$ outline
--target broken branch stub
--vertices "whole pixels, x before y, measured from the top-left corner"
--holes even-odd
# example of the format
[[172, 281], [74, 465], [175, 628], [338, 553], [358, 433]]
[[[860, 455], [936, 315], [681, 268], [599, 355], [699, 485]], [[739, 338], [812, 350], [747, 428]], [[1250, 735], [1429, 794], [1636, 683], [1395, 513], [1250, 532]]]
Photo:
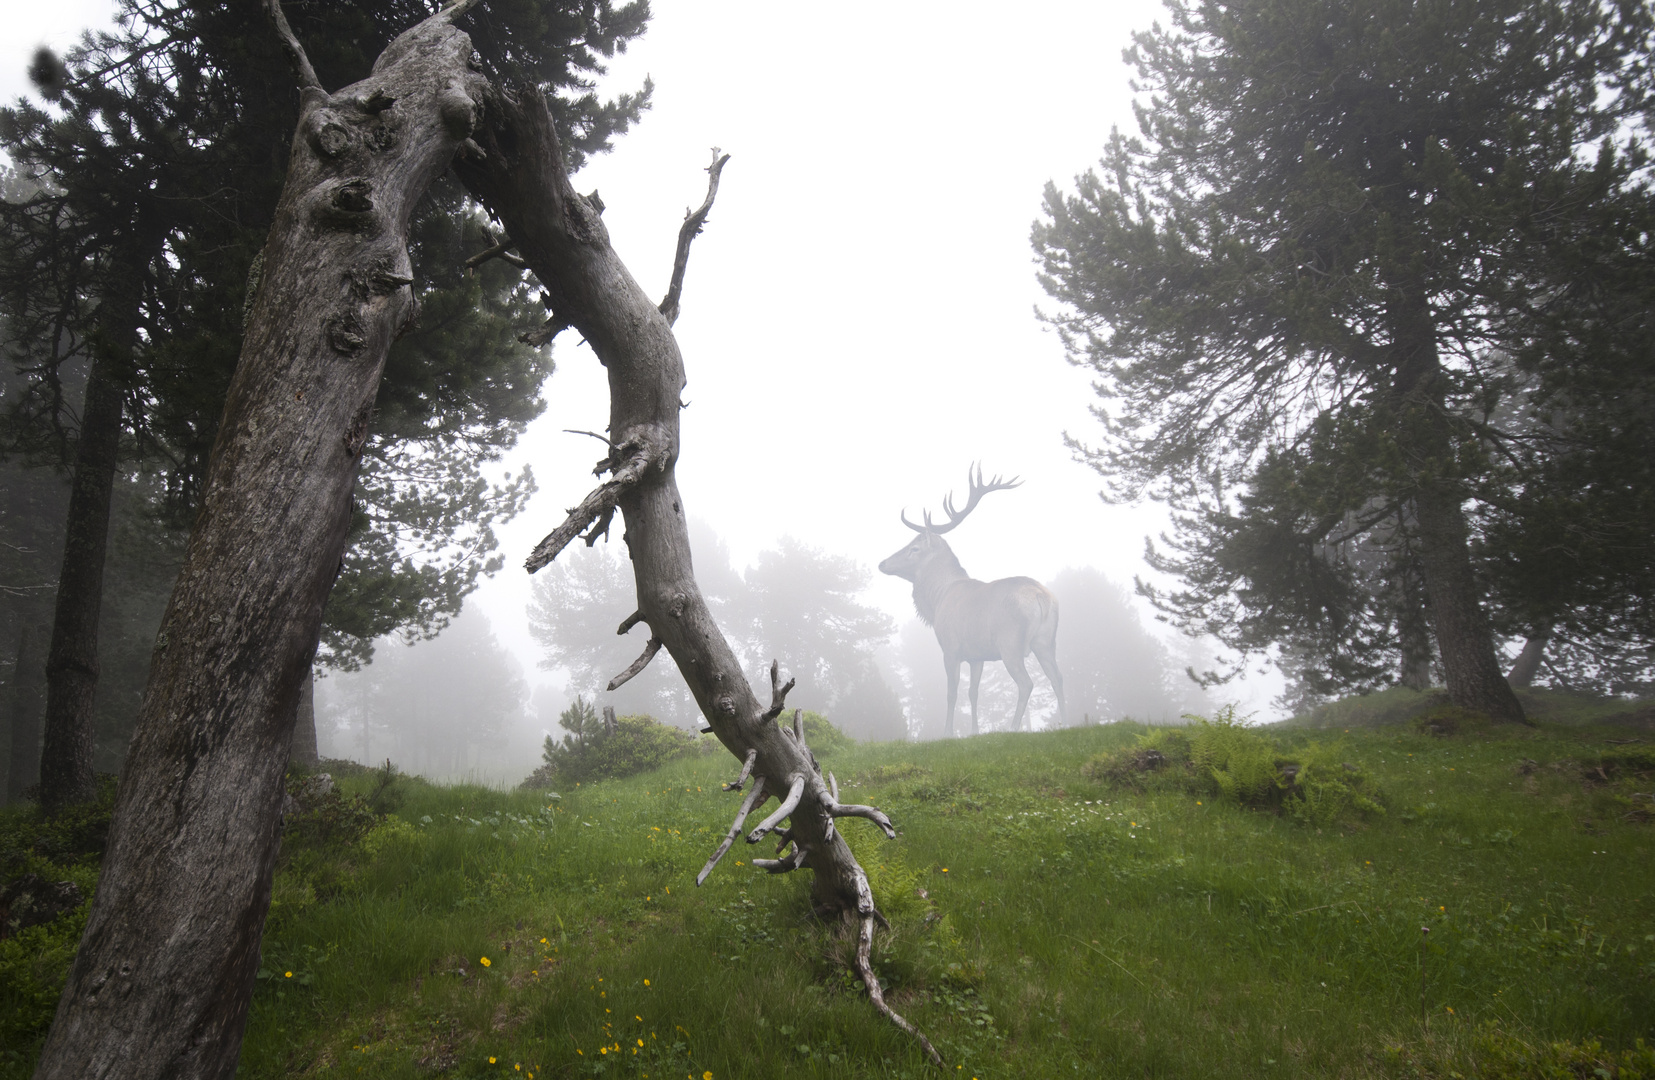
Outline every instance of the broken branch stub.
[[[607, 371], [610, 388], [611, 479], [589, 495], [535, 550], [525, 565], [531, 572], [543, 566], [603, 513], [619, 508], [635, 578], [639, 613], [676, 662], [712, 732], [738, 760], [753, 759], [754, 786], [728, 838], [696, 879], [703, 882], [733, 841], [768, 779], [787, 778], [791, 806], [766, 827], [790, 816], [796, 864], [812, 868], [812, 903], [820, 916], [845, 918], [849, 927], [877, 914], [864, 872], [833, 825], [833, 801], [805, 745], [776, 723], [793, 683], [779, 685], [779, 667], [773, 663], [771, 705], [762, 706], [708, 608], [693, 574], [683, 501], [676, 484], [684, 368], [668, 314], [648, 299], [612, 248], [597, 205], [574, 190], [564, 170], [553, 122], [541, 97], [492, 87], [483, 123], [474, 137], [481, 151], [455, 159], [455, 173], [498, 219], [541, 284], [556, 317], [581, 333]], [[721, 159], [710, 172], [709, 195], [700, 213], [702, 222], [715, 194]], [[679, 241], [683, 258], [698, 226], [693, 213]], [[877, 987], [870, 970], [863, 981]], [[675, 311], [678, 289], [669, 298]]]

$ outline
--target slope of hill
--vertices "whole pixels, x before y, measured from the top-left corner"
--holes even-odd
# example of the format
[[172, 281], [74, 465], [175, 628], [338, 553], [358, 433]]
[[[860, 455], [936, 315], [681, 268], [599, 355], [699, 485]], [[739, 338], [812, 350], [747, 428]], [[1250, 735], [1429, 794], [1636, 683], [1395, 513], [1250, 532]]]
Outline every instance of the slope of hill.
[[[1655, 756], [1624, 727], [1546, 725], [1432, 737], [1403, 725], [1272, 732], [1277, 755], [1344, 762], [1370, 779], [1385, 811], [1321, 826], [1228, 800], [1193, 770], [1176, 782], [1102, 766], [1137, 754], [1145, 728], [1122, 724], [1034, 735], [994, 735], [945, 743], [856, 746], [825, 761], [854, 799], [886, 808], [900, 831], [889, 843], [859, 820], [845, 825], [893, 927], [875, 958], [894, 1005], [930, 1035], [957, 1077], [1655, 1076], [1655, 959]], [[364, 799], [324, 801], [288, 833], [241, 1075], [645, 1077], [916, 1077], [935, 1075], [907, 1039], [877, 1017], [846, 970], [846, 943], [808, 916], [808, 873], [769, 877], [749, 865], [761, 846], [732, 852], [700, 890], [693, 879], [733, 816], [737, 797], [719, 791], [735, 763], [708, 756], [629, 780], [582, 785], [559, 798], [361, 775], [342, 782]], [[0, 941], [0, 1012], [18, 1009], [0, 1076], [25, 1076], [80, 915]], [[15, 810], [0, 821], [8, 875], [72, 858], [28, 847], [39, 825]]]

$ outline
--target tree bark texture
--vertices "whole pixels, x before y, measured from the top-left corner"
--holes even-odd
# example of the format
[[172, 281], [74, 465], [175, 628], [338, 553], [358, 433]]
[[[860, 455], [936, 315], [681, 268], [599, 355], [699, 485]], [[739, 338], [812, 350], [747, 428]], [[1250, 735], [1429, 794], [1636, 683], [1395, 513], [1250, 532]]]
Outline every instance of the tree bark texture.
[[325, 602], [346, 537], [349, 501], [381, 371], [391, 340], [414, 315], [406, 232], [413, 206], [470, 132], [481, 104], [484, 79], [469, 70], [470, 39], [451, 25], [453, 8], [402, 34], [385, 50], [368, 79], [330, 95], [312, 84], [305, 89], [287, 179], [265, 252], [265, 267], [209, 467], [201, 510], [157, 640], [149, 682], [121, 779], [110, 839], [92, 911], [35, 1077], [227, 1078], [236, 1070], [270, 894], [283, 777], [300, 688], [313, 658]]
[[107, 341], [95, 353], [88, 378], [74, 463], [52, 634], [46, 662], [46, 707], [39, 769], [40, 800], [48, 815], [97, 795], [93, 763], [95, 724], [94, 706], [98, 677], [98, 636], [112, 497], [122, 426], [123, 394], [112, 369], [121, 345], [130, 353], [136, 319], [135, 308], [124, 321], [118, 313], [111, 322], [125, 322], [111, 330], [125, 336], [120, 345]]
[[38, 782], [40, 756], [42, 685], [38, 643], [43, 639], [43, 632], [20, 618], [11, 687], [10, 716], [11, 723], [7, 793], [8, 801], [22, 801], [26, 789]]
[[307, 670], [301, 686], [296, 708], [296, 714], [290, 745], [289, 762], [305, 770], [314, 770], [320, 762], [315, 720], [314, 697], [314, 673]]
[[[635, 577], [639, 611], [626, 624], [643, 621], [676, 662], [714, 735], [745, 765], [736, 791], [750, 772], [754, 787], [738, 812], [730, 836], [701, 873], [704, 880], [752, 812], [774, 794], [783, 804], [747, 836], [751, 844], [776, 831], [782, 840], [777, 859], [751, 861], [771, 873], [810, 868], [814, 908], [822, 917], [842, 917], [867, 942], [878, 914], [864, 873], [835, 827], [837, 817], [864, 816], [894, 835], [885, 816], [872, 808], [841, 806], [831, 777], [823, 778], [796, 722], [791, 728], [776, 724], [787, 688], [773, 685], [768, 705], [755, 694], [706, 605], [694, 576], [683, 503], [675, 482], [685, 370], [668, 316], [644, 293], [609, 244], [599, 205], [572, 189], [550, 115], [538, 94], [519, 98], [491, 88], [485, 121], [476, 138], [482, 152], [462, 155], [455, 163], [460, 179], [503, 222], [518, 251], [549, 295], [553, 327], [574, 327], [606, 367], [611, 394], [610, 455], [600, 466], [612, 475], [532, 554], [527, 568], [536, 570], [584, 530], [603, 531], [618, 506]], [[874, 1004], [940, 1063], [929, 1043], [885, 1004], [862, 944], [856, 962]], [[681, 247], [700, 225], [692, 213], [680, 238]], [[673, 308], [677, 281], [664, 307]]]
[[[1418, 691], [1428, 690], [1431, 685], [1431, 656], [1433, 651], [1429, 625], [1430, 618], [1419, 573], [1411, 558], [1405, 556], [1399, 574], [1398, 634], [1401, 652], [1399, 682], [1402, 686]], [[1405, 536], [1404, 530], [1399, 528], [1396, 535]]]
[[1526, 718], [1498, 663], [1490, 624], [1481, 605], [1478, 587], [1472, 572], [1462, 487], [1454, 472], [1455, 452], [1444, 401], [1444, 379], [1437, 347], [1435, 325], [1423, 287], [1411, 281], [1396, 287], [1390, 317], [1396, 373], [1394, 386], [1398, 425], [1395, 434], [1411, 479], [1421, 569], [1448, 693], [1456, 705], [1485, 713], [1496, 721], [1524, 723]]

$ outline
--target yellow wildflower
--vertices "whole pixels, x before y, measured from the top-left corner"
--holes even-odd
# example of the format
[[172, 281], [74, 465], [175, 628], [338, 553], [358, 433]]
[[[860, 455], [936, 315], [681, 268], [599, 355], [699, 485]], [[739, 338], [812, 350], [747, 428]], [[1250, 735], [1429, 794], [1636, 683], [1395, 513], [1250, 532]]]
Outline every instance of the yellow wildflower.
[[487, 967], [491, 966], [491, 962], [488, 957], [484, 956], [480, 958], [480, 962], [482, 966]]

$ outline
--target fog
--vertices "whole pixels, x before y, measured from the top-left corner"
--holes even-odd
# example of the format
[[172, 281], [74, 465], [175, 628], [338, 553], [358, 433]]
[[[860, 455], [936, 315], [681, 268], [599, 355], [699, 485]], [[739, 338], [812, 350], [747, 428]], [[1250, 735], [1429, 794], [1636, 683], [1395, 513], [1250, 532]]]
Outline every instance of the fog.
[[[686, 729], [700, 727], [697, 711], [667, 652], [614, 692], [605, 685], [638, 657], [646, 632], [616, 635], [618, 625], [635, 605], [629, 568], [615, 549], [575, 547], [538, 577], [527, 602], [527, 623], [540, 651], [534, 664], [541, 681], [531, 694], [519, 661], [495, 636], [489, 615], [471, 604], [439, 637], [427, 642], [380, 641], [373, 663], [358, 672], [329, 674], [318, 683], [316, 701], [321, 754], [369, 762], [385, 760], [433, 779], [517, 784], [539, 764], [541, 741], [558, 733], [556, 718], [576, 697], [621, 715], [646, 714]], [[911, 615], [900, 624], [864, 599], [873, 573], [852, 559], [784, 537], [739, 571], [728, 559], [728, 546], [705, 523], [691, 522], [699, 575], [715, 618], [755, 682], [761, 686], [771, 657], [796, 684], [788, 704], [818, 711], [855, 738], [882, 741], [942, 738], [945, 734], [946, 682], [933, 630]], [[1206, 661], [1188, 646], [1166, 641], [1146, 630], [1130, 592], [1092, 567], [1064, 569], [1050, 583], [1062, 610], [1057, 646], [1071, 725], [1125, 719], [1174, 724], [1186, 712], [1204, 712], [1212, 705], [1183, 672]], [[986, 664], [979, 700], [979, 730], [1011, 731], [1018, 692], [1002, 663]], [[1036, 730], [1059, 725], [1051, 684], [1030, 664], [1035, 681], [1028, 722]], [[967, 670], [963, 666], [954, 732], [970, 732]]]
[[[743, 0], [679, 0], [658, 6], [648, 36], [615, 61], [599, 92], [630, 91], [652, 76], [656, 103], [640, 124], [574, 179], [581, 191], [600, 190], [614, 244], [646, 291], [664, 294], [683, 208], [701, 201], [712, 146], [732, 154], [710, 222], [691, 255], [678, 334], [688, 372], [678, 477], [687, 511], [724, 549], [694, 548], [703, 586], [715, 599], [733, 592], [725, 573], [756, 590], [784, 590], [785, 579], [765, 584], [765, 552], [805, 551], [858, 568], [858, 590], [834, 594], [882, 616], [890, 634], [862, 667], [823, 659], [824, 638], [811, 645], [809, 614], [730, 617], [732, 638], [774, 637], [750, 656], [755, 677], [770, 653], [799, 668], [817, 703], [856, 707], [867, 735], [935, 737], [942, 726], [940, 651], [914, 619], [906, 583], [869, 570], [910, 538], [897, 514], [938, 508], [949, 490], [963, 494], [969, 464], [1024, 479], [1021, 487], [991, 496], [949, 539], [966, 570], [982, 580], [1023, 574], [1051, 584], [1064, 606], [1058, 649], [1077, 716], [1172, 718], [1202, 701], [1179, 672], [1195, 657], [1131, 592], [1146, 538], [1166, 526], [1160, 506], [1105, 506], [1095, 474], [1074, 460], [1064, 433], [1083, 441], [1095, 433], [1090, 382], [1034, 314], [1044, 302], [1027, 237], [1047, 181], [1063, 186], [1096, 160], [1112, 126], [1132, 129], [1130, 71], [1119, 59], [1131, 33], [1161, 16], [1157, 3], [1031, 2], [984, 19], [944, 3], [775, 5]], [[521, 559], [590, 489], [596, 442], [564, 429], [603, 430], [609, 408], [603, 369], [571, 332], [554, 344], [558, 370], [544, 388], [547, 410], [497, 468], [532, 466], [542, 488], [525, 514], [499, 531], [507, 568], [485, 583], [444, 638], [406, 648], [388, 643], [362, 676], [329, 676], [319, 698], [339, 716], [331, 749], [370, 761], [406, 752], [408, 769], [514, 778], [532, 769], [545, 713], [529, 703], [562, 701], [625, 667], [643, 647], [644, 631], [618, 639], [612, 631], [633, 605], [606, 601], [579, 614], [590, 655], [551, 662], [530, 618], [539, 585], [518, 568]], [[109, 5], [28, 5], [11, 13], [0, 93], [17, 97], [28, 50], [43, 40], [61, 47]], [[474, 627], [514, 664], [518, 704], [466, 705], [480, 676], [454, 668]], [[617, 708], [655, 709], [674, 722], [691, 723], [665, 655], [617, 698]], [[586, 552], [538, 576], [585, 575], [606, 590], [622, 555], [618, 527], [605, 555]], [[1220, 697], [1266, 719], [1282, 679], [1255, 671]], [[1008, 722], [1014, 688], [1000, 666], [990, 664], [982, 693], [987, 726]], [[448, 726], [467, 729], [457, 743], [421, 719], [440, 697], [437, 683], [420, 682], [440, 667], [455, 684]], [[417, 684], [429, 688], [419, 699], [369, 711], [366, 697]], [[1033, 717], [1047, 723], [1056, 705], [1037, 670]], [[430, 731], [430, 746], [397, 731]]]

